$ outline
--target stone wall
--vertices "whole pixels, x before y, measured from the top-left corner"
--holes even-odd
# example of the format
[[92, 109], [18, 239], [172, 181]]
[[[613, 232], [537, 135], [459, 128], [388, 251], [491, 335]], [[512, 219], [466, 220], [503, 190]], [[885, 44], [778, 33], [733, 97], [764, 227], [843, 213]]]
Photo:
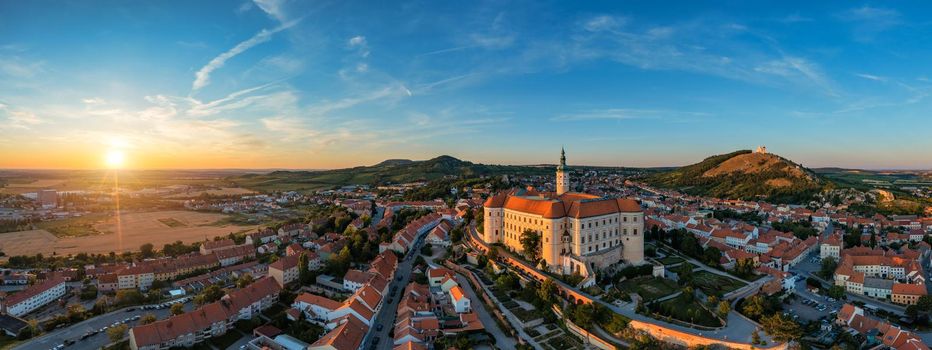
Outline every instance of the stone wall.
[[632, 319], [629, 323], [629, 327], [645, 332], [657, 339], [664, 342], [680, 345], [686, 347], [717, 345], [724, 346], [733, 349], [745, 350], [758, 349], [781, 350], [788, 348], [786, 343], [772, 345], [768, 347], [755, 346], [751, 344], [717, 340], [679, 331], [648, 323]]

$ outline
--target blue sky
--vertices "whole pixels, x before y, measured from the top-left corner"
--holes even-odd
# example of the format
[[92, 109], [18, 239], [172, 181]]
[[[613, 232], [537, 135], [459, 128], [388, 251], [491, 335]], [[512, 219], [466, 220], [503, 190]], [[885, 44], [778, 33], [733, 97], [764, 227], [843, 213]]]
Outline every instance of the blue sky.
[[247, 167], [326, 168], [375, 163], [386, 158], [424, 159], [445, 153], [475, 162], [519, 164], [555, 162], [564, 144], [571, 164], [658, 166], [690, 164], [710, 155], [765, 145], [774, 152], [807, 165], [876, 168], [932, 168], [932, 118], [928, 115], [932, 85], [932, 22], [928, 21], [929, 6], [919, 2], [730, 2], [716, 7], [696, 2], [484, 2], [327, 2], [265, 0], [252, 1], [2, 1], [0, 10], [0, 167], [93, 168], [108, 150], [124, 150], [131, 166], [159, 168]]

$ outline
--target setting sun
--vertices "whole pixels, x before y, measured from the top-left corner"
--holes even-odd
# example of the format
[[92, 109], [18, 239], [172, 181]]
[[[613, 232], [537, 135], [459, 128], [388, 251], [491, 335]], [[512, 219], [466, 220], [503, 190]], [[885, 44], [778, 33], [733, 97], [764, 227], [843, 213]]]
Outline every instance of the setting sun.
[[121, 168], [125, 162], [125, 155], [123, 151], [117, 150], [109, 150], [106, 154], [105, 158], [105, 162], [108, 168], [115, 169]]

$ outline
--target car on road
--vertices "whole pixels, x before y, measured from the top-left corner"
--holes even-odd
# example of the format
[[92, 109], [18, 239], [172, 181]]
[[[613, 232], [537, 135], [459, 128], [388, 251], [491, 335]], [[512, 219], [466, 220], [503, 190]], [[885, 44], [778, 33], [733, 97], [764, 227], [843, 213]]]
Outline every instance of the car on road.
[[382, 324], [378, 324], [376, 327], [376, 331], [382, 331], [383, 327], [383, 325]]

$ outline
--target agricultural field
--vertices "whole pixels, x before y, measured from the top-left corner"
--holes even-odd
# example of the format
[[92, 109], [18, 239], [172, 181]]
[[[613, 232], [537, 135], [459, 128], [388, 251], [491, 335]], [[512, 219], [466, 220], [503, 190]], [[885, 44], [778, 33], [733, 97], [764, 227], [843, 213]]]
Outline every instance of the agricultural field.
[[104, 217], [89, 224], [90, 219], [81, 223], [93, 228], [97, 233], [92, 235], [72, 236], [57, 236], [43, 229], [0, 234], [0, 250], [9, 256], [42, 254], [48, 256], [55, 254], [60, 255], [75, 254], [83, 252], [91, 254], [137, 250], [142, 244], [151, 243], [159, 248], [165, 244], [180, 241], [187, 243], [208, 239], [218, 236], [255, 229], [257, 227], [227, 224], [218, 226], [213, 224], [227, 217], [222, 214], [185, 211], [157, 211], [155, 212], [123, 213], [117, 223], [116, 216]]

